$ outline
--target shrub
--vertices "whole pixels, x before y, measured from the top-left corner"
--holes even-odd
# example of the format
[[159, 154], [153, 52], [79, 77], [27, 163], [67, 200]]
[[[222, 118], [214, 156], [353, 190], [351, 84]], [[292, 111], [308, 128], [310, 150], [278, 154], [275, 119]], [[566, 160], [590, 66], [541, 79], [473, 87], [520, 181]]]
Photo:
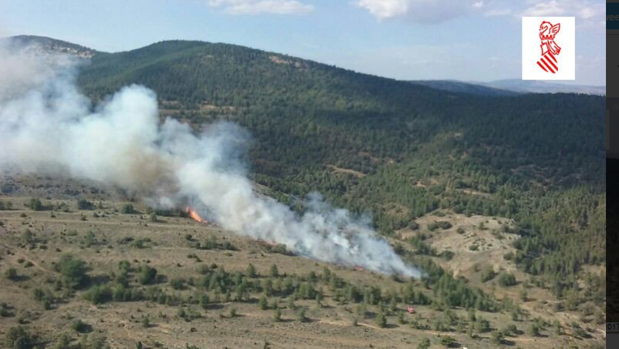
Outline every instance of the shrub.
[[86, 264], [83, 260], [73, 258], [71, 255], [63, 255], [59, 261], [56, 265], [56, 269], [65, 279], [71, 288], [75, 289], [80, 288], [86, 285], [89, 281], [89, 276], [87, 273], [89, 269]]
[[482, 282], [486, 282], [493, 279], [496, 275], [492, 267], [490, 266], [486, 266], [482, 272], [481, 276], [481, 280]]
[[281, 320], [281, 310], [278, 308], [277, 307], [274, 311], [273, 318], [275, 322], [280, 322]]
[[446, 250], [440, 254], [441, 259], [442, 258], [448, 261], [452, 260], [455, 255], [454, 252]]
[[92, 203], [84, 199], [81, 199], [77, 201], [77, 209], [80, 210], [92, 210], [96, 207]]
[[273, 264], [270, 269], [270, 276], [273, 277], [277, 277], [279, 276], [279, 272], [277, 266], [274, 264]]
[[13, 281], [17, 281], [19, 280], [19, 276], [16, 269], [12, 267], [10, 268], [8, 268], [5, 272], [5, 277], [10, 280]]
[[296, 313], [297, 320], [300, 322], [305, 322], [307, 321], [306, 312], [306, 308], [304, 307], [302, 307], [298, 309]]
[[175, 278], [170, 281], [170, 285], [173, 289], [178, 290], [184, 290], [185, 288], [185, 279], [181, 278]]
[[36, 338], [32, 335], [27, 332], [23, 327], [19, 326], [10, 328], [5, 337], [5, 341], [6, 348], [11, 349], [29, 349], [33, 348], [36, 342]]
[[139, 275], [138, 276], [138, 280], [140, 284], [145, 285], [151, 284], [155, 282], [157, 277], [157, 270], [147, 265], [143, 265], [140, 269]]
[[45, 207], [39, 199], [32, 198], [24, 205], [34, 211], [41, 211], [45, 209]]
[[446, 347], [450, 347], [455, 341], [454, 338], [453, 338], [449, 336], [444, 336], [442, 337], [441, 338], [441, 344]]
[[427, 338], [423, 338], [419, 344], [418, 343], [417, 349], [426, 349], [430, 348], [431, 344], [430, 339], [426, 337]]
[[257, 275], [256, 268], [250, 263], [247, 268], [247, 269], [246, 273], [248, 277], [253, 278], [255, 278]]
[[88, 332], [93, 328], [88, 324], [79, 319], [77, 319], [72, 322], [71, 327], [73, 330], [79, 333], [84, 333]]
[[480, 333], [488, 332], [490, 329], [490, 322], [482, 318], [478, 318], [475, 324], [477, 332]]
[[62, 334], [59, 338], [56, 344], [53, 348], [56, 349], [71, 349], [71, 341], [70, 337], [66, 334]]
[[200, 296], [199, 301], [199, 303], [203, 309], [205, 309], [207, 308], [209, 303], [210, 303], [210, 299], [208, 295], [209, 294], [204, 293]]
[[376, 317], [376, 322], [379, 327], [382, 328], [386, 327], [387, 323], [387, 320], [385, 315], [382, 311], [378, 313]]
[[83, 295], [84, 299], [89, 301], [96, 305], [108, 302], [108, 301], [112, 300], [112, 296], [113, 296], [111, 288], [107, 285], [100, 285], [102, 286], [97, 285], [92, 287]]
[[499, 275], [498, 282], [502, 287], [507, 287], [511, 286], [516, 285], [517, 281], [514, 275], [510, 273], [502, 273]]
[[438, 227], [444, 230], [450, 229], [452, 226], [453, 225], [449, 222], [445, 221], [440, 221], [436, 223]]
[[126, 204], [122, 206], [121, 211], [122, 214], [132, 214], [136, 213], [136, 210], [135, 210], [133, 205], [129, 204]]
[[529, 330], [529, 334], [534, 337], [539, 335], [540, 333], [539, 326], [535, 323], [531, 323]]
[[258, 303], [259, 306], [261, 310], [267, 310], [268, 308], [268, 303], [267, 299], [265, 295], [262, 295], [259, 300]]
[[505, 338], [504, 339], [504, 334], [500, 331], [498, 330], [494, 330], [496, 331], [493, 331], [491, 336], [492, 340], [493, 343], [498, 345], [502, 344]]

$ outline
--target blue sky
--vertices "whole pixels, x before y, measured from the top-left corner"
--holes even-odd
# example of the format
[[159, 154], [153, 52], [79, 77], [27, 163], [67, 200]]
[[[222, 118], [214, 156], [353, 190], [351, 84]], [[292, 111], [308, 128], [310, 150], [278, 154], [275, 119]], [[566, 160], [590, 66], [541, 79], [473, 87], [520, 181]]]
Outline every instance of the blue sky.
[[520, 78], [521, 32], [521, 16], [576, 16], [577, 71], [575, 84], [605, 85], [606, 68], [605, 1], [596, 0], [292, 0], [0, 0], [0, 36], [27, 34], [48, 36], [111, 52], [135, 49], [161, 40], [185, 39], [232, 43], [296, 56], [362, 72], [399, 79], [455, 79], [469, 81], [487, 81], [510, 78]]

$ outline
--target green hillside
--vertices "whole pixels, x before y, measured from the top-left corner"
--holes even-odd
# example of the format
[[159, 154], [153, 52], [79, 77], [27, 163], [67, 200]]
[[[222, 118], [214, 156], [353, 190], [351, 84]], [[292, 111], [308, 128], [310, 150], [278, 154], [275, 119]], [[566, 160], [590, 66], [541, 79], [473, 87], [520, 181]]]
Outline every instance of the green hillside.
[[518, 252], [513, 258], [523, 270], [542, 277], [557, 295], [564, 296], [575, 287], [577, 274], [583, 265], [605, 263], [606, 218], [604, 124], [604, 97], [572, 94], [500, 96], [462, 94], [358, 73], [297, 58], [231, 45], [184, 41], [170, 41], [127, 52], [97, 54], [81, 73], [78, 81], [88, 95], [98, 100], [130, 83], [142, 84], [157, 91], [163, 113], [188, 121], [196, 126], [217, 119], [231, 119], [250, 130], [254, 138], [249, 161], [253, 180], [270, 188], [272, 196], [289, 203], [313, 190], [321, 191], [330, 201], [359, 213], [371, 212], [377, 228], [386, 236], [405, 226], [414, 227], [416, 218], [440, 208], [460, 213], [491, 215], [513, 218], [518, 224], [517, 232], [523, 236], [517, 245]]

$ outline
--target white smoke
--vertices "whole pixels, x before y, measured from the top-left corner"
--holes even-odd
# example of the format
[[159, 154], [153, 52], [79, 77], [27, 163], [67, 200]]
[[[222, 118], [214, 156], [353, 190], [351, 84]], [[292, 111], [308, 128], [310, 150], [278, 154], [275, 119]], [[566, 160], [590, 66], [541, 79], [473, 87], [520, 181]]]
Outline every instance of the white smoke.
[[318, 194], [309, 195], [306, 213], [300, 215], [273, 199], [256, 193], [240, 158], [248, 137], [245, 131], [231, 123], [212, 124], [197, 136], [189, 126], [169, 118], [160, 124], [156, 96], [152, 91], [137, 85], [125, 87], [105, 102], [93, 109], [89, 100], [78, 91], [74, 79], [75, 75], [67, 57], [43, 55], [39, 52], [35, 59], [29, 51], [0, 45], [0, 167], [10, 166], [24, 173], [68, 174], [75, 178], [92, 180], [109, 185], [113, 185], [141, 195], [148, 204], [160, 208], [180, 207], [189, 203], [228, 230], [237, 234], [283, 244], [297, 254], [318, 260], [352, 266], [359, 266], [381, 273], [420, 277], [420, 271], [405, 264], [385, 240], [375, 235], [367, 220], [355, 219], [347, 210], [331, 208]]

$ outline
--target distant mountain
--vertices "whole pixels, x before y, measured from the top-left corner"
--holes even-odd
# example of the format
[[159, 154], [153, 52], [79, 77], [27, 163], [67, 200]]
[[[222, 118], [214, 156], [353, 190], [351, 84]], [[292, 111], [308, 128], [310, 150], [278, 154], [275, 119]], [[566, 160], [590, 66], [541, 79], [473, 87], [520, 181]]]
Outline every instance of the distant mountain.
[[38, 48], [48, 51], [69, 54], [83, 58], [91, 58], [100, 53], [99, 51], [75, 44], [47, 37], [23, 35], [6, 38], [1, 40], [8, 40], [15, 44]]
[[522, 93], [575, 93], [606, 96], [606, 86], [600, 86], [572, 85], [565, 84], [553, 83], [541, 81], [530, 81], [515, 79], [507, 79], [505, 80], [500, 80], [487, 83], [479, 83], [481, 85], [497, 89], [507, 90]]
[[573, 93], [605, 96], [606, 92], [606, 86], [600, 86], [570, 85], [564, 84], [552, 83], [541, 81], [527, 81], [516, 79], [505, 79], [486, 83], [478, 82], [465, 82], [454, 80], [427, 80], [409, 81], [412, 83], [446, 91], [487, 96], [513, 96], [522, 93]]
[[480, 84], [471, 83], [454, 80], [417, 80], [415, 81], [409, 81], [412, 83], [422, 85], [441, 90], [453, 92], [464, 93], [485, 96], [513, 96], [518, 95], [518, 93], [507, 89], [502, 89], [484, 86]]

